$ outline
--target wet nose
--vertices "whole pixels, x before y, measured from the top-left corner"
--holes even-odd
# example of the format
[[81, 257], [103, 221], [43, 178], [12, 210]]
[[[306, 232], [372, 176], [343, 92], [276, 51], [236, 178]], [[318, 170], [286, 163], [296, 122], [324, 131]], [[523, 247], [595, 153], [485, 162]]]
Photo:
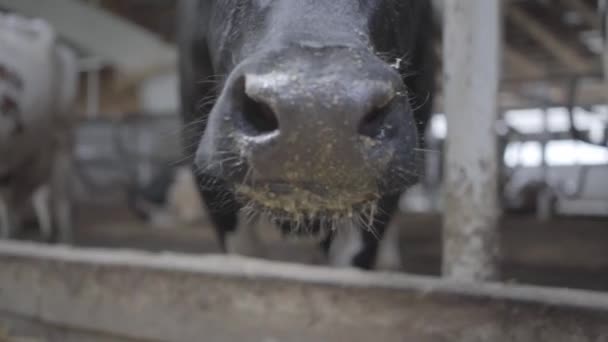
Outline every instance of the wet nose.
[[233, 86], [230, 99], [233, 110], [225, 112], [229, 119], [242, 156], [246, 157], [257, 179], [302, 184], [317, 184], [344, 188], [361, 187], [360, 191], [372, 191], [380, 174], [389, 168], [389, 164], [400, 151], [409, 148], [400, 139], [404, 132], [405, 111], [409, 112], [409, 107], [401, 94], [399, 77], [380, 77], [381, 73], [371, 73], [374, 77], [361, 77], [364, 73], [318, 73], [314, 74], [270, 72], [265, 74], [244, 73]]
[[[286, 137], [300, 136], [304, 134], [313, 138], [320, 129], [332, 130], [334, 134], [351, 139], [361, 136], [379, 140], [387, 138], [387, 128], [391, 127], [391, 114], [395, 113], [393, 101], [397, 95], [393, 82], [386, 80], [359, 79], [334, 77], [329, 77], [310, 79], [304, 75], [292, 75], [272, 73], [263, 75], [245, 74], [243, 87], [241, 125], [244, 134], [250, 137], [269, 136]], [[303, 128], [312, 130], [307, 132], [302, 132]]]

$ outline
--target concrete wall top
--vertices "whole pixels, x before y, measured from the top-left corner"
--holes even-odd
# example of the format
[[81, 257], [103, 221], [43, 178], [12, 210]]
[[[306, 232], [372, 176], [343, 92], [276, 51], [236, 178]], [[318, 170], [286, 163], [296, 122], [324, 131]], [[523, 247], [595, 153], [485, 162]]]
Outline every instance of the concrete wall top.
[[0, 242], [0, 319], [6, 314], [66, 329], [116, 336], [116, 341], [132, 339], [174, 341], [474, 341], [608, 341], [608, 294], [581, 291], [495, 284], [476, 284], [397, 274], [376, 273], [280, 263], [236, 257], [141, 253], [132, 251], [89, 250], [42, 246], [26, 243]]

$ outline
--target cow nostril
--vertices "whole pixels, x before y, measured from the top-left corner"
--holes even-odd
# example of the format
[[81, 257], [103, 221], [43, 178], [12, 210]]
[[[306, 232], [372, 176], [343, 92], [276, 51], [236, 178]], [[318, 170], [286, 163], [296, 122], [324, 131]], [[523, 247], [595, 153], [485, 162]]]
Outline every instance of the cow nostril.
[[359, 126], [358, 133], [364, 136], [376, 139], [384, 138], [384, 133], [386, 125], [386, 121], [390, 113], [391, 107], [390, 101], [389, 103], [377, 108], [375, 108], [366, 114], [361, 121]]
[[257, 101], [246, 95], [245, 94], [243, 110], [243, 115], [246, 122], [255, 133], [257, 135], [269, 133], [278, 130], [279, 126], [278, 119], [275, 113], [270, 106], [264, 103]]

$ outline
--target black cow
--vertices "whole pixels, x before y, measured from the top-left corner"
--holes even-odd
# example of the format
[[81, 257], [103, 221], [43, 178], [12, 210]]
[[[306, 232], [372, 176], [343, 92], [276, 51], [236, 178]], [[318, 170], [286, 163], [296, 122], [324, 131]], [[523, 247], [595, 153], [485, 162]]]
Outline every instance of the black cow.
[[[185, 0], [180, 3], [179, 22], [181, 94], [186, 152], [192, 156], [201, 191], [217, 229], [222, 246], [226, 250], [226, 238], [237, 229], [238, 211], [242, 209], [252, 218], [264, 213], [290, 232], [331, 232], [330, 227], [356, 226], [363, 236], [359, 249], [352, 256], [351, 265], [366, 269], [373, 267], [379, 244], [402, 191], [417, 181], [418, 155], [417, 144], [429, 116], [432, 100], [433, 64], [432, 44], [433, 30], [431, 7], [429, 0]], [[327, 250], [333, 233], [322, 244]]]

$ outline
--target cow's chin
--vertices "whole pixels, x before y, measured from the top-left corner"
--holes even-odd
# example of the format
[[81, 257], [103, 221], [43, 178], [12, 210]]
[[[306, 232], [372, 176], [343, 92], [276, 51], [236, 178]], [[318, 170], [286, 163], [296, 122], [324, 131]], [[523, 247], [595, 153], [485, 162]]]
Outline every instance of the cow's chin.
[[374, 193], [351, 193], [339, 192], [332, 196], [323, 196], [301, 187], [292, 187], [289, 192], [278, 194], [268, 190], [264, 187], [239, 186], [236, 190], [239, 197], [245, 206], [245, 209], [253, 214], [264, 214], [272, 220], [282, 223], [292, 223], [297, 225], [315, 222], [325, 225], [329, 228], [342, 221], [365, 221], [375, 214], [379, 195]]

